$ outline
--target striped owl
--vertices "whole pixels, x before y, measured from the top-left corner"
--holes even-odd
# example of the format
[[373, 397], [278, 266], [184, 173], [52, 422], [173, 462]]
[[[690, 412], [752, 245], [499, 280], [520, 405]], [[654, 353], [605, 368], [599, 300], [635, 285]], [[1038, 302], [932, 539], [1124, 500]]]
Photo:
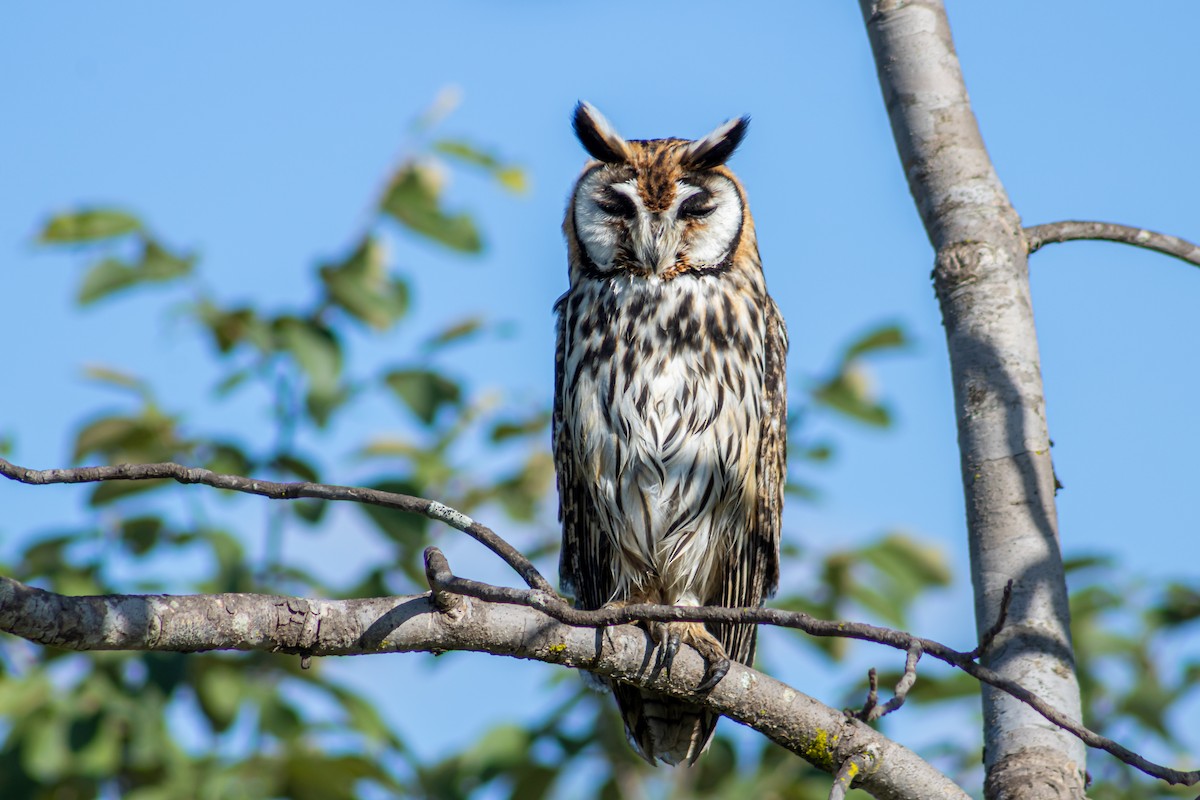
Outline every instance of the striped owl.
[[[556, 303], [557, 336], [553, 434], [562, 527], [561, 583], [583, 609], [643, 602], [687, 606], [757, 607], [776, 587], [786, 451], [786, 330], [778, 309], [767, 293], [753, 224], [740, 183], [724, 165], [747, 131], [748, 118], [731, 120], [701, 139], [624, 140], [592, 106], [580, 102], [574, 113], [574, 132], [592, 158], [576, 182], [565, 216], [570, 288]], [[620, 683], [611, 684], [631, 743], [648, 762], [694, 763], [712, 736], [717, 715], [696, 705]], [[689, 623], [647, 623], [667, 668], [682, 642], [704, 656], [708, 670], [699, 691], [709, 691], [726, 673], [731, 659], [750, 665], [755, 655], [756, 626]]]

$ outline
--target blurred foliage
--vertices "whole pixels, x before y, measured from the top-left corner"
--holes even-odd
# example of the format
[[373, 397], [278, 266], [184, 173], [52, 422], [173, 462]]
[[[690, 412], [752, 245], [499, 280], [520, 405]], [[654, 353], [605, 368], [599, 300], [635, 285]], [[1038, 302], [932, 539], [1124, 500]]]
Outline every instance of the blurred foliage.
[[[433, 135], [455, 99], [446, 94], [413, 125], [413, 148], [389, 177], [367, 229], [344, 253], [312, 269], [312, 302], [297, 308], [273, 309], [264, 302], [228, 302], [203, 287], [197, 257], [166, 242], [127, 209], [91, 207], [58, 214], [42, 225], [39, 242], [69, 248], [87, 261], [77, 298], [80, 306], [113, 301], [124, 292], [171, 287], [186, 296], [183, 315], [210, 346], [218, 371], [211, 402], [266, 398], [269, 424], [248, 442], [228, 432], [196, 430], [186, 411], [163, 407], [150, 382], [108, 366], [89, 365], [84, 375], [124, 396], [126, 402], [82, 422], [71, 445], [76, 462], [175, 461], [272, 479], [318, 481], [352, 464], [367, 471], [360, 484], [439, 499], [457, 508], [507, 514], [529, 556], [549, 559], [558, 551], [551, 517], [553, 470], [547, 449], [548, 401], [533, 408], [479, 395], [443, 362], [447, 350], [504, 331], [485, 317], [467, 312], [418, 342], [409, 328], [412, 281], [388, 256], [387, 237], [418, 237], [455, 253], [478, 254], [486, 244], [474, 220], [446, 192], [454, 169], [479, 170], [505, 192], [526, 190], [522, 170], [472, 142]], [[727, 721], [695, 770], [651, 769], [630, 750], [612, 702], [566, 674], [551, 679], [542, 715], [527, 726], [500, 725], [441, 761], [421, 762], [367, 697], [325, 677], [319, 662], [303, 671], [295, 658], [265, 654], [71, 653], [0, 639], [0, 798], [297, 798], [415, 797], [444, 798], [825, 798], [830, 778], [773, 744], [740, 736]], [[213, 491], [184, 503], [180, 487], [162, 482], [102, 483], [87, 490], [96, 517], [88, 526], [40, 532], [2, 572], [66, 595], [164, 591], [297, 593], [327, 596], [366, 596], [422, 590], [421, 551], [438, 531], [426, 519], [370, 506], [356, 508], [394, 557], [337, 587], [290, 561], [287, 537], [321, 530], [327, 504], [317, 501], [271, 504], [261, 559], [247, 556], [248, 527], [234, 531], [218, 522], [232, 497]], [[1146, 600], [1131, 608], [1132, 590], [1103, 561], [1074, 563], [1082, 582], [1072, 602], [1089, 722], [1104, 731], [1145, 733], [1168, 750], [1177, 749], [1181, 723], [1168, 712], [1196, 685], [1200, 665], [1165, 670], [1156, 656], [1166, 635], [1200, 618], [1200, 583], [1139, 588]], [[804, 593], [784, 592], [773, 604], [831, 618], [863, 617], [905, 628], [915, 606], [952, 580], [941, 554], [908, 533], [887, 532], [861, 546], [810, 554], [785, 544], [785, 574], [813, 573]], [[871, 359], [910, 344], [900, 325], [871, 328], [846, 346], [831, 370], [794, 398], [789, 423], [792, 501], [813, 498], [816, 470], [838, 455], [834, 441], [810, 438], [811, 421], [822, 415], [886, 430], [894, 416], [869, 375]], [[391, 403], [399, 432], [338, 448], [351, 458], [332, 465], [300, 444], [349, 416], [368, 397]], [[957, 672], [923, 670], [904, 714], [933, 703], [960, 703], [977, 715], [978, 686]], [[1177, 796], [1096, 755], [1092, 796], [1106, 800]], [[360, 370], [353, 346], [366, 336], [407, 342], [404, 356], [371, 371]], [[978, 753], [955, 732], [932, 754], [954, 774], [978, 770]], [[852, 646], [845, 639], [793, 639], [836, 670]], [[845, 675], [847, 702], [862, 702], [864, 675]], [[161, 563], [189, 565], [167, 581]], [[15, 450], [13, 436], [0, 436], [0, 452]], [[882, 674], [881, 686], [893, 685], [899, 674]]]

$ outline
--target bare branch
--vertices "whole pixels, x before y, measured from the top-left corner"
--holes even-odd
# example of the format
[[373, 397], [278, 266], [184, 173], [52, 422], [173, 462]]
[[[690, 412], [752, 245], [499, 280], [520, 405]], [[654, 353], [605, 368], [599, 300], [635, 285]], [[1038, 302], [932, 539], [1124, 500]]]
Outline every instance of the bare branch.
[[702, 698], [694, 692], [705, 676], [705, 660], [688, 647], [678, 653], [669, 672], [655, 669], [655, 643], [643, 629], [626, 625], [597, 631], [558, 623], [538, 610], [462, 597], [462, 614], [446, 614], [437, 608], [430, 594], [336, 601], [249, 594], [70, 597], [49, 593], [0, 576], [0, 629], [39, 643], [78, 650], [144, 650], [190, 652], [221, 649], [254, 650], [321, 656], [465, 650], [537, 660], [584, 670], [704, 705], [756, 730], [829, 773], [857, 753], [874, 746], [890, 768], [859, 777], [859, 786], [880, 799], [931, 797], [967, 800], [967, 794], [925, 761], [868, 726], [764, 674], [735, 663], [724, 680]]
[[1196, 266], [1200, 266], [1200, 246], [1180, 238], [1146, 229], [1112, 223], [1069, 220], [1027, 227], [1023, 229], [1030, 255], [1047, 244], [1081, 240], [1098, 240], [1118, 242], [1151, 250], [1177, 258]]
[[861, 710], [854, 715], [859, 719], [864, 721], [868, 721], [878, 703], [878, 677], [876, 669], [873, 667], [868, 670], [868, 682], [869, 686], [868, 695]]
[[196, 484], [283, 500], [306, 498], [364, 503], [416, 514], [445, 523], [471, 536], [501, 558], [533, 589], [553, 593], [554, 589], [527, 558], [493, 531], [460, 512], [436, 501], [374, 489], [304, 482], [275, 482], [187, 467], [176, 463], [131, 464], [63, 469], [34, 470], [17, 466], [0, 457], [0, 475], [25, 484], [37, 485], [85, 483], [102, 481], [171, 479], [183, 484]]
[[999, 634], [1006, 622], [1011, 601], [1014, 581], [1010, 578], [1004, 588], [999, 610], [996, 621], [983, 635], [978, 646], [968, 654], [971, 660], [977, 660], [988, 650], [995, 638]]
[[[674, 621], [766, 624], [796, 629], [813, 636], [849, 638], [873, 642], [906, 651], [915, 670], [915, 659], [924, 653], [959, 669], [1025, 704], [1049, 721], [1091, 747], [1101, 749], [1147, 774], [1172, 784], [1193, 785], [1200, 782], [1200, 771], [1179, 771], [1150, 761], [1114, 741], [1087, 728], [1020, 684], [977, 662], [973, 651], [961, 652], [935, 641], [893, 629], [856, 622], [821, 620], [804, 613], [768, 608], [691, 607], [635, 604], [589, 611], [572, 608], [557, 596], [539, 592], [492, 586], [467, 579], [441, 576], [437, 583], [441, 589], [496, 603], [523, 605], [535, 608], [568, 625], [586, 627], [610, 626], [642, 621]], [[896, 690], [905, 694], [910, 686], [902, 688], [903, 678]]]
[[[1182, 772], [1158, 765], [1079, 724], [1024, 687], [975, 661], [982, 647], [967, 653], [902, 631], [861, 623], [817, 619], [805, 613], [766, 608], [689, 607], [639, 604], [590, 611], [573, 608], [554, 591], [530, 562], [489, 528], [435, 501], [363, 488], [309, 483], [277, 483], [189, 468], [171, 463], [36, 471], [18, 467], [0, 457], [0, 475], [31, 485], [170, 478], [182, 483], [197, 483], [279, 499], [311, 498], [369, 503], [445, 521], [483, 543], [528, 580], [530, 590], [495, 586], [454, 576], [441, 552], [431, 547], [426, 552], [426, 574], [432, 592], [424, 602], [452, 622], [467, 615], [457, 611], [455, 595], [476, 598], [489, 606], [526, 606], [572, 628], [605, 628], [642, 621], [679, 621], [765, 624], [796, 629], [813, 636], [849, 638], [870, 641], [907, 652], [906, 671], [881, 715], [900, 706], [915, 677], [915, 662], [924, 652], [1023, 702], [1062, 729], [1150, 775], [1174, 784], [1193, 785], [1200, 781], [1200, 771]], [[28, 587], [0, 576], [0, 629], [42, 644], [81, 650], [104, 649], [193, 651], [215, 649], [269, 649], [303, 655], [347, 655], [408, 650], [464, 649], [535, 658], [540, 656], [484, 646], [439, 646], [387, 649], [386, 644], [340, 641], [334, 646], [318, 646], [317, 634], [332, 625], [327, 610], [384, 617], [389, 611], [378, 604], [399, 601], [395, 598], [341, 601], [326, 601], [256, 595], [64, 597]], [[266, 630], [256, 636], [209, 621], [183, 631], [191, 638], [164, 645], [158, 635], [129, 639], [111, 621], [130, 619], [138, 631], [161, 624], [163, 617], [220, 604], [229, 614], [216, 616], [226, 624], [240, 602], [272, 601], [281, 615], [299, 615], [305, 623], [286, 640]], [[606, 674], [581, 662], [566, 665]], [[1004, 624], [1005, 607], [992, 629]], [[753, 727], [758, 727], [735, 714], [726, 714]], [[682, 696], [697, 700], [690, 688]], [[130, 609], [120, 610], [122, 603], [133, 603]], [[659, 690], [657, 683], [639, 683]], [[727, 685], [732, 673], [717, 685]], [[264, 624], [277, 625], [274, 616]]]
[[461, 612], [463, 605], [463, 598], [459, 595], [448, 592], [441, 588], [440, 583], [451, 575], [448, 562], [440, 550], [431, 546], [424, 551], [425, 572], [434, 605], [442, 612], [453, 614]]
[[872, 722], [898, 709], [904, 704], [908, 693], [916, 682], [916, 666], [923, 652], [922, 644], [918, 641], [914, 641], [908, 649], [904, 671], [894, 690], [893, 698], [881, 706], [877, 705], [877, 678], [874, 668], [869, 672], [870, 689], [867, 703], [857, 717], [866, 722]]
[[829, 795], [829, 800], [843, 800], [854, 781], [862, 775], [868, 774], [878, 768], [880, 761], [880, 755], [876, 749], [869, 745], [863, 750], [856, 753], [842, 763], [837, 773]]

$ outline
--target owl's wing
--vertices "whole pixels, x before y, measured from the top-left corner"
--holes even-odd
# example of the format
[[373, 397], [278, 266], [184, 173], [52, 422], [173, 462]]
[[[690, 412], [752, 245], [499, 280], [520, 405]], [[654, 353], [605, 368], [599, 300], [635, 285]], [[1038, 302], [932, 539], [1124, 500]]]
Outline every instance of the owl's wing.
[[[730, 607], [759, 607], [765, 597], [772, 595], [778, 586], [781, 516], [786, 475], [787, 435], [786, 361], [788, 343], [785, 325], [777, 306], [767, 297], [764, 304], [765, 346], [763, 389], [758, 448], [756, 505], [744, 549], [730, 554], [718, 603]], [[744, 664], [753, 664], [757, 625], [710, 625], [712, 631], [730, 658]]]
[[615, 588], [610, 538], [595, 526], [596, 516], [590, 496], [578, 470], [578, 461], [565, 416], [564, 401], [569, 330], [568, 293], [557, 301], [555, 307], [558, 314], [552, 429], [553, 447], [559, 497], [559, 518], [562, 524], [562, 541], [559, 570], [561, 589], [574, 596], [576, 607], [596, 610], [609, 601]]

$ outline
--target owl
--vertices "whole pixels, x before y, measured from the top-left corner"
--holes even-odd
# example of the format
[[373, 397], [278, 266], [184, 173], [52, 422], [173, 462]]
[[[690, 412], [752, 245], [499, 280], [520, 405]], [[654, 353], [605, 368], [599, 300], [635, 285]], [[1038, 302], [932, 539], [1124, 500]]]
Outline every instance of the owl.
[[[786, 466], [786, 330], [778, 308], [767, 293], [753, 223], [742, 186], [725, 164], [746, 134], [748, 118], [731, 120], [700, 139], [625, 140], [590, 104], [580, 103], [574, 112], [574, 131], [591, 159], [576, 182], [565, 216], [570, 288], [556, 303], [557, 333], [553, 434], [562, 531], [560, 582], [583, 610], [637, 603], [757, 607], [777, 587], [781, 512]], [[613, 681], [611, 686], [632, 744], [649, 763], [692, 764], [710, 741], [718, 715], [693, 704]], [[682, 643], [692, 646], [707, 660], [702, 692], [711, 689], [727, 672], [731, 659], [749, 665], [755, 656], [756, 626], [689, 623], [646, 623], [667, 669]]]

